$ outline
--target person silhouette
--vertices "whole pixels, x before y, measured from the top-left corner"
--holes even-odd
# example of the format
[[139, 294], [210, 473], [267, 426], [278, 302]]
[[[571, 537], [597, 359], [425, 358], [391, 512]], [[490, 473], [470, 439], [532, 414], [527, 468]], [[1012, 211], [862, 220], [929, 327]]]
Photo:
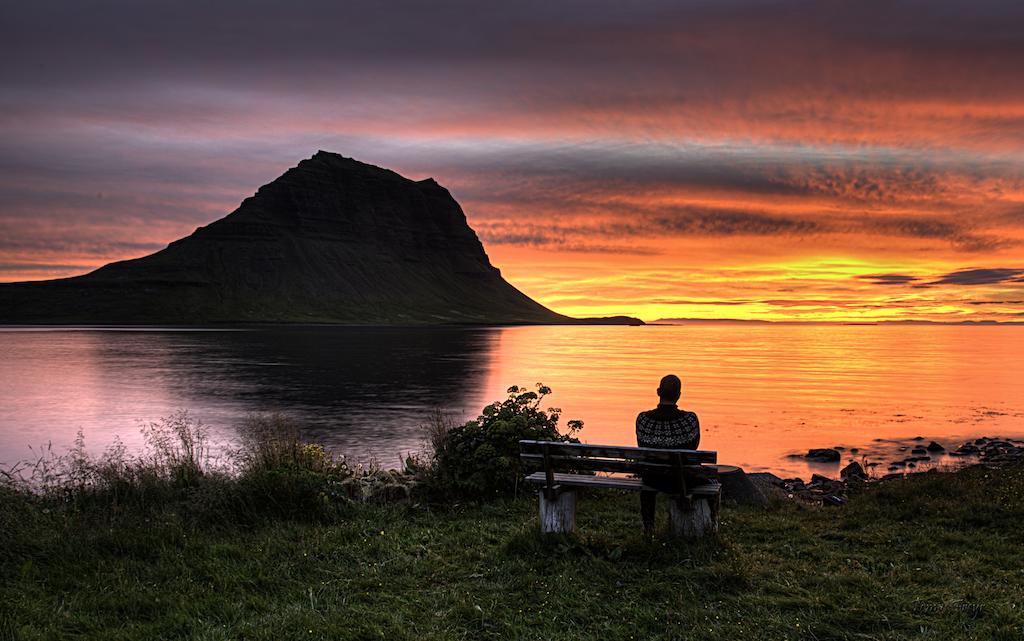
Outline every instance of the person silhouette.
[[[679, 409], [677, 404], [681, 396], [681, 380], [677, 375], [669, 374], [661, 379], [657, 392], [659, 399], [658, 406], [654, 409], [641, 412], [636, 418], [636, 433], [638, 446], [643, 447], [667, 449], [696, 449], [700, 441], [700, 426], [696, 413]], [[670, 492], [675, 490], [671, 476], [653, 473], [646, 473], [641, 476], [645, 484], [655, 490], [644, 490], [640, 491], [641, 514], [645, 532], [648, 536], [653, 532], [656, 506], [657, 491]]]

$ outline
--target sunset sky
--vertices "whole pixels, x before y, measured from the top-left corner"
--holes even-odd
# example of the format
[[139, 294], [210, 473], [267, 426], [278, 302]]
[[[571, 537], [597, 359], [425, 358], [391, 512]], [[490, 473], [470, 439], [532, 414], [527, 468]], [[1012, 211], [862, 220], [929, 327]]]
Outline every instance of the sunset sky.
[[865, 321], [887, 319], [1024, 321], [1024, 4], [1009, 2], [779, 2], [712, 0], [693, 2], [216, 2], [146, 1], [53, 2], [36, 0], [0, 7], [0, 281], [63, 277], [153, 251], [234, 209], [247, 195], [321, 148], [421, 178], [433, 176], [459, 200], [496, 266], [518, 288], [561, 313], [581, 316], [627, 314], [650, 320], [665, 317]]

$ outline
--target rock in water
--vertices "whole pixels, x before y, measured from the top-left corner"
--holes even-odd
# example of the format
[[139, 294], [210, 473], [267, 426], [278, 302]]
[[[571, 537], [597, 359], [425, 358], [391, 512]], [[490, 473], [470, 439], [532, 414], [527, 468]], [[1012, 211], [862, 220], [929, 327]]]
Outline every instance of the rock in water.
[[818, 462], [836, 462], [840, 461], [841, 456], [839, 451], [831, 448], [810, 449], [804, 457], [810, 460]]
[[[581, 322], [553, 312], [512, 287], [490, 263], [482, 245], [451, 193], [432, 179], [413, 181], [391, 171], [322, 151], [261, 188], [232, 213], [146, 257], [110, 264], [83, 276], [44, 282], [0, 284], [0, 323], [141, 323], [312, 322], [372, 324], [525, 323], [561, 324]], [[617, 318], [589, 321], [638, 325], [636, 319]]]

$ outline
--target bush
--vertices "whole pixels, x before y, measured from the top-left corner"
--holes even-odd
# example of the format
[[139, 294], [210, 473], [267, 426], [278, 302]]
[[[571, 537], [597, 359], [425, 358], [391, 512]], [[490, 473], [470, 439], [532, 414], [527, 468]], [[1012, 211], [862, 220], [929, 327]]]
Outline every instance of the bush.
[[583, 426], [582, 421], [572, 420], [567, 423], [568, 431], [564, 434], [557, 429], [562, 410], [556, 408], [540, 409], [542, 401], [552, 390], [539, 383], [536, 392], [514, 386], [509, 388], [507, 399], [489, 404], [477, 419], [455, 427], [438, 414], [428, 428], [432, 450], [432, 461], [422, 470], [425, 488], [444, 496], [483, 498], [513, 494], [522, 475], [519, 460], [519, 441], [523, 439], [568, 442], [580, 442], [574, 436]]
[[321, 472], [328, 471], [337, 471], [348, 473], [348, 466], [344, 457], [335, 458], [321, 446], [302, 441], [299, 424], [281, 413], [250, 414], [239, 429], [241, 448], [232, 454], [232, 458], [243, 474], [251, 474], [268, 471], [284, 471], [305, 470]]
[[320, 519], [330, 516], [338, 506], [331, 499], [339, 497], [332, 490], [354, 474], [344, 457], [336, 457], [319, 445], [303, 442], [299, 424], [281, 413], [265, 414], [251, 414], [239, 428], [241, 447], [230, 455], [237, 471], [230, 498], [235, 505], [233, 511], [243, 520], [271, 515], [289, 518]]
[[230, 510], [241, 521], [258, 521], [268, 515], [293, 519], [328, 521], [344, 513], [346, 506], [353, 502], [391, 502], [406, 499], [415, 483], [412, 476], [403, 472], [381, 470], [374, 466], [350, 465], [344, 456], [336, 455], [320, 446], [303, 440], [299, 424], [280, 413], [250, 415], [240, 428], [241, 448], [230, 455], [236, 467], [228, 492], [220, 492], [221, 496], [229, 496], [233, 505]]

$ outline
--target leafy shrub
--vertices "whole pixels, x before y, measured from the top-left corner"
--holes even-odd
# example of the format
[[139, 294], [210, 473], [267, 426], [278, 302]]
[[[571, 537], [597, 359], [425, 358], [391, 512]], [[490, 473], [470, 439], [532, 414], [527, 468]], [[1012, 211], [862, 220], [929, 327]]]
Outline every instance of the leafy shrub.
[[580, 442], [574, 436], [583, 426], [582, 421], [572, 420], [567, 423], [568, 433], [562, 434], [557, 426], [562, 412], [559, 408], [540, 409], [543, 399], [552, 392], [550, 388], [538, 383], [536, 392], [514, 386], [509, 388], [506, 400], [496, 401], [485, 407], [477, 419], [458, 426], [452, 426], [437, 415], [428, 429], [432, 448], [432, 461], [422, 471], [426, 489], [448, 496], [479, 498], [513, 494], [521, 477], [518, 442], [523, 439], [568, 442]]

